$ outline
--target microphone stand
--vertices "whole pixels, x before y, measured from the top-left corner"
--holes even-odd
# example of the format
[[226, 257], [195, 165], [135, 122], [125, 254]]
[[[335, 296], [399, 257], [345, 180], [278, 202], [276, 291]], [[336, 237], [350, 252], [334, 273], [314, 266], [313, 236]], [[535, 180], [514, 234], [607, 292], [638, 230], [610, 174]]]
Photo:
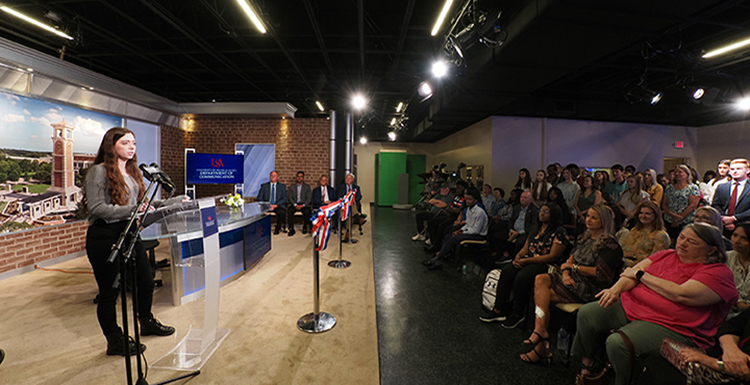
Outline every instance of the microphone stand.
[[[133, 327], [136, 350], [135, 354], [136, 358], [137, 378], [136, 385], [148, 385], [143, 370], [139, 328], [138, 299], [137, 290], [137, 273], [135, 258], [131, 258], [136, 241], [140, 238], [140, 226], [134, 226], [139, 216], [139, 208], [146, 204], [143, 216], [147, 214], [158, 189], [152, 187], [165, 183], [160, 177], [152, 177], [144, 195], [132, 213], [126, 227], [121, 234], [118, 240], [112, 247], [112, 251], [108, 259], [108, 263], [115, 263], [119, 259], [120, 272], [115, 277], [113, 288], [119, 287], [121, 296], [121, 308], [124, 339], [123, 337], [127, 384], [133, 385], [132, 366], [130, 358], [130, 353], [127, 300], [128, 267], [130, 271], [130, 279], [132, 283], [132, 299]], [[201, 371], [195, 371], [184, 375], [161, 382], [155, 385], [167, 384], [178, 380], [198, 375]], [[127, 240], [129, 244], [123, 253], [123, 246]], [[151, 197], [147, 197], [151, 190]]]

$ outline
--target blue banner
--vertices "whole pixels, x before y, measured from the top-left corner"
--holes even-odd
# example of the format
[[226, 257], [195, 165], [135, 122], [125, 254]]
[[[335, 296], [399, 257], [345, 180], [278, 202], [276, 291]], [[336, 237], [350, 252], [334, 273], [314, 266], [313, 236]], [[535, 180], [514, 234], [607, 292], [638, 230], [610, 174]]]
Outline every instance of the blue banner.
[[215, 206], [211, 205], [213, 206], [201, 208], [201, 213], [203, 233], [204, 238], [214, 234], [218, 233], [218, 225]]
[[188, 153], [186, 156], [186, 184], [190, 185], [197, 184], [239, 184], [243, 183], [243, 156], [231, 154], [218, 154]]

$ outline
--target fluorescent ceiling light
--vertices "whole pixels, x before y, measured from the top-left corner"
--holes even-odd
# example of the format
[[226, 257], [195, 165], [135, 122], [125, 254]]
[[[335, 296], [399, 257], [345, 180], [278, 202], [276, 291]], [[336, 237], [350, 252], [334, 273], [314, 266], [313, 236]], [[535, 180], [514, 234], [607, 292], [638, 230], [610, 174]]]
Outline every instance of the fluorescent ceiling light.
[[396, 118], [395, 117], [393, 118], [392, 119], [390, 123], [391, 126], [395, 126], [396, 122]]
[[750, 44], [750, 39], [745, 39], [745, 40], [723, 47], [709, 52], [703, 55], [702, 58], [709, 58], [717, 56], [733, 50], [735, 50]]
[[400, 112], [403, 107], [403, 102], [399, 102], [398, 107], [397, 105], [396, 111], [397, 113]]
[[74, 40], [74, 38], [48, 25], [38, 21], [18, 12], [11, 9], [5, 6], [1, 6], [0, 9], [10, 14], [30, 23], [69, 40]]
[[322, 104], [318, 101], [315, 102], [315, 103], [317, 107], [318, 107], [321, 112], [324, 112], [325, 110]]
[[265, 28], [256, 14], [249, 5], [246, 0], [237, 0], [237, 2], [248, 16], [253, 23], [260, 32], [264, 34], [267, 32]]
[[452, 4], [452, 0], [446, 0], [445, 4], [431, 32], [431, 36], [436, 36], [436, 35], [442, 24]]

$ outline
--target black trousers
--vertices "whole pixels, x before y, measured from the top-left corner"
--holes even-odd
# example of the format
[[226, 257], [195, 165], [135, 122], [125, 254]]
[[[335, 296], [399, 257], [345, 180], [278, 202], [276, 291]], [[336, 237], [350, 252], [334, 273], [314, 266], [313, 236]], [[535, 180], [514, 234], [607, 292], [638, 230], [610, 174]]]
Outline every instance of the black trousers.
[[[88, 258], [92, 266], [99, 291], [97, 307], [97, 316], [102, 332], [106, 335], [120, 330], [116, 315], [116, 304], [120, 291], [119, 286], [114, 288], [115, 279], [120, 270], [119, 260], [111, 264], [107, 260], [111, 252], [111, 248], [117, 241], [128, 222], [124, 221], [111, 224], [107, 224], [102, 220], [98, 220], [88, 228], [86, 239], [86, 249]], [[145, 321], [152, 318], [151, 308], [152, 308], [154, 285], [153, 274], [148, 257], [141, 241], [137, 240], [131, 256], [134, 260], [137, 273], [137, 286], [138, 318]]]
[[513, 312], [519, 316], [523, 315], [526, 307], [530, 302], [530, 298], [534, 291], [535, 279], [537, 275], [546, 273], [548, 270], [547, 264], [539, 263], [534, 263], [523, 266], [521, 269], [516, 268], [512, 263], [508, 263], [502, 268], [502, 272], [498, 281], [495, 309], [504, 310], [505, 305], [509, 300], [511, 292], [514, 294], [513, 305]]
[[298, 210], [296, 208], [294, 205], [288, 207], [287, 214], [287, 220], [289, 225], [289, 229], [294, 229], [294, 216], [297, 211], [301, 211], [303, 215], [303, 229], [310, 229], [312, 225], [310, 219], [312, 211], [310, 207], [305, 205], [302, 209]]
[[416, 225], [418, 233], [424, 232], [425, 222], [437, 217], [441, 216], [445, 217], [448, 215], [443, 213], [439, 214], [434, 214], [428, 211], [421, 211], [416, 214]]
[[441, 245], [446, 233], [446, 228], [449, 232], [458, 216], [457, 214], [453, 215], [450, 215], [441, 215], [429, 220], [427, 224], [430, 237], [430, 239], [433, 245]]
[[271, 210], [275, 213], [276, 217], [276, 222], [275, 229], [279, 230], [283, 228], [285, 226], [286, 222], [286, 210], [284, 207], [278, 206], [273, 210]]

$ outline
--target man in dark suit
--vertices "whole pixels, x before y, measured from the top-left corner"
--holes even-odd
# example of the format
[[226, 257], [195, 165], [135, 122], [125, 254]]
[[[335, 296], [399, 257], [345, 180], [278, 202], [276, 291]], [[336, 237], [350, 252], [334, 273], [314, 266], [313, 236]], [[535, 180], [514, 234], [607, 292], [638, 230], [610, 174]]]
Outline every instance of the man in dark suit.
[[319, 186], [312, 193], [312, 206], [313, 210], [317, 211], [321, 207], [328, 204], [337, 199], [337, 195], [335, 189], [328, 185], [328, 177], [324, 175], [319, 178]]
[[310, 219], [311, 213], [312, 194], [310, 186], [304, 182], [305, 173], [302, 171], [298, 171], [296, 175], [296, 184], [291, 186], [289, 190], [289, 199], [290, 205], [287, 211], [289, 229], [288, 236], [292, 236], [295, 234], [294, 223], [294, 215], [297, 211], [301, 211], [303, 216], [303, 224], [302, 233], [307, 234], [309, 228], [311, 228], [311, 223]]
[[513, 256], [519, 252], [523, 247], [529, 234], [538, 221], [539, 208], [533, 204], [532, 193], [527, 191], [522, 193], [519, 199], [520, 204], [514, 207], [510, 222], [510, 228], [507, 241], [515, 243], [514, 252]]
[[729, 182], [718, 185], [714, 194], [712, 205], [715, 208], [722, 214], [722, 221], [727, 232], [732, 232], [735, 228], [735, 223], [750, 220], [750, 190], [747, 183], [748, 175], [750, 168], [746, 159], [733, 159], [730, 164], [729, 174], [733, 179]]
[[270, 210], [274, 212], [276, 216], [276, 226], [273, 234], [279, 234], [281, 227], [285, 225], [286, 213], [287, 195], [286, 186], [282, 183], [278, 182], [279, 177], [278, 172], [274, 170], [270, 174], [270, 181], [262, 184], [257, 197], [258, 202], [269, 202], [271, 206]]
[[[362, 194], [359, 186], [354, 183], [355, 177], [354, 175], [350, 173], [345, 178], [345, 183], [340, 186], [338, 190], [338, 194], [339, 198], [343, 198], [349, 191], [356, 190], [354, 203], [350, 216], [355, 219], [355, 223], [363, 224], [367, 221], [360, 217], [361, 209], [361, 204]], [[347, 229], [343, 241], [347, 242], [349, 238], [348, 223], [348, 219], [342, 223], [342, 227]]]

